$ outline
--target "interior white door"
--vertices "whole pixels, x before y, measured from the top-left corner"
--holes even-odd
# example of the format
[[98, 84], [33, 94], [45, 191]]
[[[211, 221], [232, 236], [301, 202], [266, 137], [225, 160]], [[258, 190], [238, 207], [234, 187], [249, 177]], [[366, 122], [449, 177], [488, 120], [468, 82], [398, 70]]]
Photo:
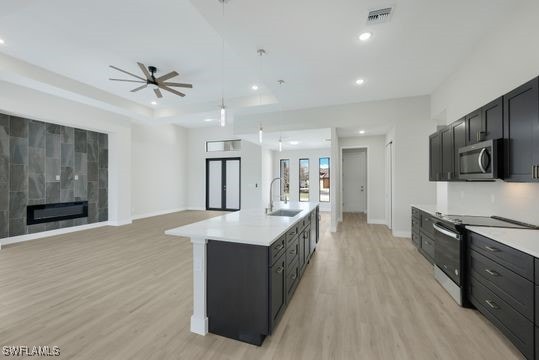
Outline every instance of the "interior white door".
[[240, 210], [240, 160], [226, 160], [226, 182], [225, 186], [226, 200], [226, 210]]
[[386, 145], [386, 162], [385, 193], [385, 209], [386, 223], [389, 229], [392, 229], [392, 165], [393, 167], [392, 160], [393, 151], [392, 146], [392, 141]]
[[207, 183], [208, 189], [207, 193], [208, 199], [208, 203], [207, 207], [211, 209], [221, 209], [223, 206], [222, 195], [223, 197], [223, 185], [222, 180], [223, 162], [220, 160], [210, 160], [208, 168], [208, 185]]
[[343, 151], [342, 171], [343, 183], [343, 212], [366, 212], [367, 210], [366, 198], [367, 190], [367, 154], [366, 149], [349, 149]]

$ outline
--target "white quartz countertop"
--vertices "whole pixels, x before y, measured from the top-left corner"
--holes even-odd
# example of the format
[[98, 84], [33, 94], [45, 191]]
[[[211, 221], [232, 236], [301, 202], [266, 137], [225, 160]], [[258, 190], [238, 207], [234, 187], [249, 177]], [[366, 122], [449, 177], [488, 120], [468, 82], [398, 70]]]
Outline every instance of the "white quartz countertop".
[[434, 215], [438, 210], [436, 205], [411, 205], [411, 207], [413, 207], [423, 211], [432, 214], [430, 215]]
[[302, 211], [293, 217], [275, 216], [266, 215], [264, 208], [246, 209], [187, 225], [165, 231], [165, 234], [169, 235], [196, 238], [201, 238], [222, 241], [266, 246], [270, 245], [287, 231], [291, 227], [317, 207], [319, 204], [315, 202], [289, 202], [286, 204], [282, 202], [274, 202], [274, 211], [279, 209], [300, 210]]
[[539, 230], [525, 229], [518, 229], [502, 228], [488, 227], [466, 226], [466, 229], [474, 232], [513, 248], [539, 258]]

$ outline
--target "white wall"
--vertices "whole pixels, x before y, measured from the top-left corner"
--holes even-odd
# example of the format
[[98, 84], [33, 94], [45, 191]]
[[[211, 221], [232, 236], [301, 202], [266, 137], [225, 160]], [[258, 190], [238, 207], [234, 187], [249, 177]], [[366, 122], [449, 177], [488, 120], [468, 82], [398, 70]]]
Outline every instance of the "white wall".
[[[444, 118], [447, 124], [453, 121], [539, 75], [539, 47], [535, 45], [535, 40], [539, 38], [539, 27], [536, 22], [539, 17], [539, 1], [523, 1], [515, 12], [507, 15], [505, 22], [498, 25], [495, 30], [482, 40], [462, 65], [431, 96], [431, 118]], [[437, 199], [437, 206], [445, 211], [473, 214], [498, 215], [539, 224], [539, 184], [512, 184], [499, 181], [494, 183], [458, 183], [438, 184]]]
[[189, 169], [187, 161], [187, 129], [174, 125], [150, 125], [132, 124], [132, 212], [134, 218], [181, 210], [186, 208], [187, 202], [187, 173]]
[[[341, 149], [360, 147], [367, 148], [367, 223], [386, 224], [385, 213], [385, 136], [363, 136], [361, 137], [347, 137], [339, 139], [339, 144]], [[340, 208], [339, 218], [342, 219], [342, 205]]]
[[[310, 201], [319, 202], [319, 159], [322, 157], [330, 157], [330, 178], [332, 169], [331, 149], [309, 149], [287, 150], [280, 152], [274, 152], [273, 172], [274, 178], [280, 176], [280, 159], [290, 159], [290, 201], [299, 201], [299, 159], [309, 159], [310, 197]], [[330, 189], [330, 202], [320, 202], [320, 211], [330, 211], [332, 199]], [[279, 185], [274, 185], [274, 200], [278, 200], [279, 189]]]
[[241, 157], [241, 208], [245, 209], [259, 207], [262, 205], [262, 198], [261, 194], [262, 182], [262, 152], [260, 146], [243, 140], [241, 151], [219, 152], [214, 152], [206, 153], [205, 148], [206, 141], [239, 139], [233, 133], [231, 125], [224, 128], [217, 127], [213, 128], [193, 128], [187, 130], [187, 156], [188, 170], [186, 171], [188, 195], [187, 203], [189, 209], [194, 209], [205, 210], [205, 166], [206, 158], [237, 157]]
[[0, 80], [0, 111], [38, 120], [109, 134], [109, 190], [108, 199], [109, 207], [109, 223], [119, 225], [131, 222], [131, 123], [129, 118], [75, 102]]

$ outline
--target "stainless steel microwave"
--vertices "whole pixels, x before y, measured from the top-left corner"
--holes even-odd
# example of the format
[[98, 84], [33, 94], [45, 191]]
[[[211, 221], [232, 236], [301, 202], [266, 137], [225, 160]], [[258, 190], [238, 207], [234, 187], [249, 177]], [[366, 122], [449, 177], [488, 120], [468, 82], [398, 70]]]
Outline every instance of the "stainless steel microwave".
[[478, 181], [493, 180], [499, 178], [502, 174], [501, 168], [503, 156], [503, 139], [496, 139], [482, 142], [472, 145], [460, 148], [458, 151], [458, 157], [459, 165], [458, 169], [459, 173], [459, 179], [466, 180], [474, 180]]

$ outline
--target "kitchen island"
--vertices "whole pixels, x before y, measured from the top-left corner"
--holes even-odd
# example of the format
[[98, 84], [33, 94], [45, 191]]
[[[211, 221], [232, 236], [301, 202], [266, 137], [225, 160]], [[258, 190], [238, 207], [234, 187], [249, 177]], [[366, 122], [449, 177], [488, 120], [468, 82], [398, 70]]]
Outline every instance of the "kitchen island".
[[166, 231], [167, 235], [190, 237], [193, 244], [193, 314], [191, 318], [191, 332], [204, 335], [209, 332], [257, 345], [261, 345], [266, 336], [270, 335], [283, 314], [315, 249], [319, 236], [319, 203], [295, 202], [277, 203], [276, 209], [270, 214], [266, 214], [264, 209], [246, 209]]

